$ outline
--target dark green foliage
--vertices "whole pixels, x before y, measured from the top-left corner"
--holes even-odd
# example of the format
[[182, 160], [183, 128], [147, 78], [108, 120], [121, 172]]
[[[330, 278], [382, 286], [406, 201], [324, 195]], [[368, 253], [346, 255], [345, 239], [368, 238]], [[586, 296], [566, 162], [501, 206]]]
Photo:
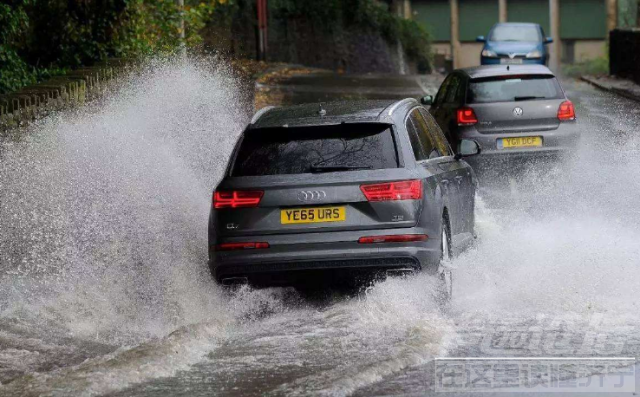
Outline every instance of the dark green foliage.
[[35, 77], [30, 67], [19, 55], [16, 50], [16, 44], [21, 38], [20, 34], [28, 25], [28, 18], [26, 13], [22, 7], [10, 3], [0, 5], [0, 47], [0, 93], [18, 88], [34, 81]]
[[[153, 53], [174, 51], [180, 43], [180, 10], [173, 0], [4, 0], [4, 4], [0, 5], [0, 94], [18, 89], [23, 86], [69, 69], [91, 64], [109, 57], [133, 57]], [[217, 5], [228, 0], [187, 0], [184, 13], [186, 33], [186, 45], [197, 45], [200, 41], [199, 31], [213, 14]]]

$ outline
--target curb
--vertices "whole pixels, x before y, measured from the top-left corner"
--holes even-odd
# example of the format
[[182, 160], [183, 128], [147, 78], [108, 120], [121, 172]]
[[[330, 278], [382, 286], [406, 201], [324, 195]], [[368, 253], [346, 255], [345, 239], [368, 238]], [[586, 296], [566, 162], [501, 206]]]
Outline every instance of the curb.
[[580, 80], [585, 82], [591, 85], [600, 90], [615, 94], [640, 103], [640, 96], [632, 93], [626, 90], [610, 86], [599, 82], [594, 78], [590, 76], [581, 76]]
[[64, 75], [56, 76], [42, 82], [24, 87], [17, 91], [0, 96], [0, 132], [24, 125], [34, 121], [52, 112], [69, 107], [81, 106], [87, 101], [103, 93], [113, 81], [117, 81], [122, 72], [132, 65], [132, 60], [116, 58], [107, 60], [90, 67], [73, 70]]

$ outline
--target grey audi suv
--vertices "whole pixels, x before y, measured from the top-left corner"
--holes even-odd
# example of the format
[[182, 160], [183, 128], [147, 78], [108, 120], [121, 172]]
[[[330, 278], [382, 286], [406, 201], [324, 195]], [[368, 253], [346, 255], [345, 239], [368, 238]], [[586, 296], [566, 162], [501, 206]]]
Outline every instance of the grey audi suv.
[[509, 66], [485, 66], [455, 70], [447, 76], [434, 99], [429, 96], [423, 98], [421, 103], [431, 105], [430, 112], [439, 124], [452, 147], [457, 147], [463, 139], [474, 140], [480, 147], [483, 153], [472, 160], [472, 164], [496, 160], [513, 159], [517, 161], [540, 158], [561, 158], [573, 151], [579, 139], [579, 133], [574, 106], [566, 96], [559, 82], [551, 71], [543, 65], [513, 65]]
[[247, 283], [257, 286], [293, 285], [310, 286], [344, 281], [361, 273], [391, 274], [423, 270], [440, 278], [440, 285], [448, 297], [451, 292], [451, 276], [442, 260], [467, 247], [474, 240], [474, 200], [476, 181], [472, 168], [461, 158], [478, 153], [478, 146], [472, 141], [463, 142], [461, 153], [454, 154], [440, 129], [429, 113], [414, 98], [398, 101], [371, 101], [310, 104], [263, 109], [257, 113], [241, 135], [230, 158], [224, 177], [214, 191], [209, 222], [209, 263], [214, 279], [224, 285]]

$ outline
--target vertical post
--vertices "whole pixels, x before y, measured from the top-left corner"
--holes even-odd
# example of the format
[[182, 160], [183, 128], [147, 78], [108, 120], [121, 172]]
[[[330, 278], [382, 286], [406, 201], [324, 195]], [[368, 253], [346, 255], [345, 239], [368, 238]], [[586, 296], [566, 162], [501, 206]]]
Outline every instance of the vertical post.
[[266, 60], [267, 46], [267, 22], [268, 24], [267, 15], [267, 0], [257, 0], [256, 3], [257, 7], [258, 31], [258, 60]]
[[610, 31], [616, 28], [618, 24], [617, 11], [617, 0], [606, 0], [607, 25], [607, 31]]
[[403, 18], [406, 19], [412, 19], [411, 1], [409, 0], [404, 0], [403, 9]]
[[560, 17], [559, 0], [549, 0], [550, 23], [551, 27], [551, 35], [553, 39], [553, 42], [550, 46], [550, 55], [551, 55], [549, 64], [552, 70], [559, 71], [561, 63], [561, 58], [562, 50], [560, 34]]
[[458, 0], [449, 0], [450, 4], [451, 20], [451, 53], [453, 61], [453, 68], [456, 69], [460, 67], [459, 52], [460, 54], [459, 28], [459, 13]]
[[503, 23], [507, 22], [508, 18], [507, 9], [507, 0], [498, 0], [499, 6], [499, 22]]
[[179, 52], [182, 57], [186, 56], [186, 47], [185, 36], [184, 13], [184, 0], [175, 0], [180, 12], [179, 38], [180, 43], [179, 44]]

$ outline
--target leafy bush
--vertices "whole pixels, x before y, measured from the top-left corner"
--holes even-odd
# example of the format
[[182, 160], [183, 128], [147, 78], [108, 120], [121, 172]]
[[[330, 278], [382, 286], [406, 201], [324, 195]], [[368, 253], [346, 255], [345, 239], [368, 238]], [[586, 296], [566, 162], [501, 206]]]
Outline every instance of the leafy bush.
[[[180, 44], [182, 10], [171, 0], [5, 0], [5, 4], [0, 5], [0, 83], [0, 94], [12, 91], [46, 77], [111, 57], [133, 57], [154, 53], [173, 52]], [[227, 4], [230, 0], [186, 0], [184, 15], [186, 35], [185, 42], [186, 46], [195, 46], [201, 42], [200, 31], [221, 4]]]
[[32, 69], [18, 54], [16, 50], [16, 44], [20, 38], [20, 33], [28, 24], [28, 18], [25, 10], [21, 7], [13, 7], [7, 4], [0, 4], [0, 32], [0, 93], [13, 90], [35, 81], [35, 75]]

